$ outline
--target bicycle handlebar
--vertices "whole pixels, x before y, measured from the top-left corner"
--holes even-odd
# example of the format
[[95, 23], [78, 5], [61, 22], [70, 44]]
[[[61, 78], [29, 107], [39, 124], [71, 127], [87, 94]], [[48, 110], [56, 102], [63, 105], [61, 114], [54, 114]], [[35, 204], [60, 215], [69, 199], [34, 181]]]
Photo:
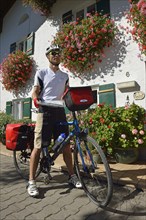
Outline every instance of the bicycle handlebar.
[[64, 101], [62, 100], [51, 100], [48, 102], [39, 102], [38, 100], [38, 105], [44, 106], [55, 107], [64, 107]]

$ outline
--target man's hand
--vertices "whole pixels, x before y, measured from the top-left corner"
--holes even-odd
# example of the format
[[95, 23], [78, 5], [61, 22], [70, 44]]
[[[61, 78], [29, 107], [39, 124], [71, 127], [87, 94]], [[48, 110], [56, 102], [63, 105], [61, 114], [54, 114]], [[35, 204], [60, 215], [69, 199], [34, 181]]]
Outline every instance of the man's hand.
[[34, 105], [36, 108], [39, 108], [38, 99], [36, 98], [33, 99]]

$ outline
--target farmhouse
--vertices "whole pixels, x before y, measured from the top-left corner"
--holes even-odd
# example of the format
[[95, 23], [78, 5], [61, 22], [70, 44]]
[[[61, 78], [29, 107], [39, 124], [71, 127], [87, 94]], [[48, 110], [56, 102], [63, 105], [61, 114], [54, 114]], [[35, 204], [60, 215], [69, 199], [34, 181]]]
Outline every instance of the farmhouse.
[[8, 114], [13, 114], [16, 119], [27, 118], [35, 119], [35, 115], [31, 112], [31, 108], [34, 107], [31, 98], [31, 93], [33, 85], [34, 75], [36, 70], [47, 66], [48, 62], [45, 53], [46, 49], [50, 44], [62, 23], [64, 23], [80, 19], [86, 17], [87, 13], [91, 13], [94, 11], [102, 12], [104, 14], [110, 14], [111, 18], [115, 20], [118, 30], [117, 36], [114, 40], [112, 46], [105, 48], [105, 57], [102, 57], [102, 62], [95, 63], [95, 68], [84, 76], [75, 75], [74, 73], [64, 69], [68, 72], [70, 79], [70, 86], [92, 86], [93, 93], [95, 101], [95, 105], [103, 102], [111, 104], [115, 107], [122, 106], [126, 104], [133, 103], [140, 105], [146, 109], [146, 101], [145, 97], [146, 89], [146, 62], [145, 57], [140, 55], [140, 51], [137, 43], [133, 41], [131, 34], [126, 31], [126, 27], [129, 25], [126, 19], [125, 12], [129, 10], [130, 5], [128, 0], [58, 0], [51, 6], [51, 12], [47, 18], [39, 12], [34, 10], [29, 6], [24, 6], [21, 0], [3, 1], [0, 11], [1, 16], [0, 25], [0, 63], [11, 53], [18, 49], [23, 51], [33, 57], [35, 64], [32, 77], [24, 88], [19, 93], [14, 94], [6, 90], [3, 84], [0, 81], [0, 111], [4, 111]]

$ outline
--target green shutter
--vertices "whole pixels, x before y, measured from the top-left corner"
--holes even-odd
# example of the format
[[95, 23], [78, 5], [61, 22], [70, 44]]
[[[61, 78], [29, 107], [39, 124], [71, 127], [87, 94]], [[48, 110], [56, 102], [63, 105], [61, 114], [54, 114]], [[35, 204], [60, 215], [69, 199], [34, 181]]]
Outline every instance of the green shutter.
[[99, 0], [101, 1], [97, 2], [96, 6], [97, 8], [97, 12], [101, 12], [103, 14], [110, 14], [110, 0]]
[[12, 113], [12, 101], [8, 101], [7, 103], [6, 101], [6, 113], [7, 115], [11, 115]]
[[26, 98], [25, 100], [24, 98], [23, 105], [23, 118], [30, 119], [31, 119], [31, 114], [32, 100], [31, 98]]
[[28, 35], [26, 42], [26, 51], [27, 55], [32, 55], [34, 52], [34, 34], [32, 31], [32, 33]]
[[112, 107], [116, 107], [115, 92], [115, 84], [111, 83], [112, 84], [108, 84], [99, 86], [99, 103], [104, 103], [114, 106]]

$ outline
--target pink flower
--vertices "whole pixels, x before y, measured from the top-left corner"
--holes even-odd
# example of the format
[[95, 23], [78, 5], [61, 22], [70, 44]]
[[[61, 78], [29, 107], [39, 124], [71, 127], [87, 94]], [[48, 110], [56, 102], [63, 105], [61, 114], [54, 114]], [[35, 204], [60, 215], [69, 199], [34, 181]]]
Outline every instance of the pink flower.
[[145, 131], [141, 130], [138, 132], [142, 135], [144, 135], [144, 132]]
[[140, 0], [137, 4], [138, 9], [140, 9], [143, 5], [145, 2], [145, 0]]
[[140, 11], [142, 15], [146, 16], [146, 2], [144, 3], [143, 4]]
[[132, 134], [136, 135], [138, 132], [138, 130], [137, 129], [133, 129], [132, 132]]
[[145, 142], [141, 139], [136, 140], [138, 141], [138, 144], [143, 144]]

